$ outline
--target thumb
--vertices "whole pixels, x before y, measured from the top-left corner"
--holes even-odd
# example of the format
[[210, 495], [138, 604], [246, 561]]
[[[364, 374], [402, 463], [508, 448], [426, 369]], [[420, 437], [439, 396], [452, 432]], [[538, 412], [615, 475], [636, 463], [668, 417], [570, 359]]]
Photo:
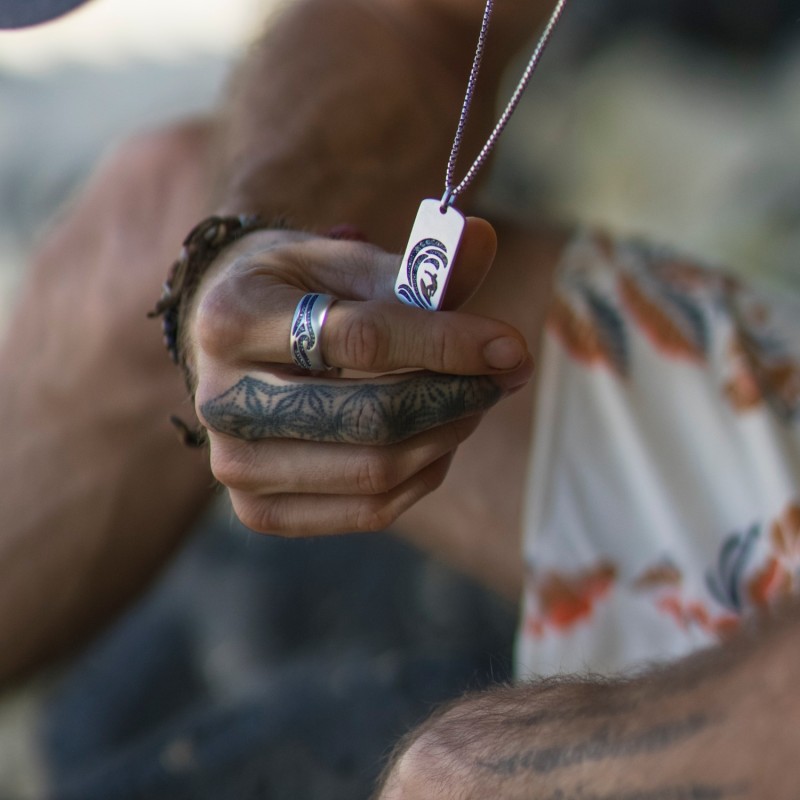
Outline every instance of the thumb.
[[497, 235], [491, 224], [482, 218], [474, 217], [467, 217], [460, 244], [442, 306], [442, 310], [454, 310], [463, 305], [477, 290], [485, 278], [494, 261], [497, 248]]

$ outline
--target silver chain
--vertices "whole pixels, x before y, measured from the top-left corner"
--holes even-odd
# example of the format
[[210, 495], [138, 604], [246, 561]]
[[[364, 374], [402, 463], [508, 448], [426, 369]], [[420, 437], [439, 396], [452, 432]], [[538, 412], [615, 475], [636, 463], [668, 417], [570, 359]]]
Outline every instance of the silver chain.
[[456, 197], [463, 192], [473, 180], [493, 149], [517, 106], [526, 88], [566, 4], [566, 0], [558, 1], [518, 83], [506, 107], [478, 155], [459, 184], [454, 186], [454, 172], [466, 124], [473, 98], [478, 74], [481, 64], [491, 16], [495, 0], [486, 0], [480, 31], [460, 116], [447, 166], [445, 181], [445, 190], [442, 200], [442, 208], [452, 205]]

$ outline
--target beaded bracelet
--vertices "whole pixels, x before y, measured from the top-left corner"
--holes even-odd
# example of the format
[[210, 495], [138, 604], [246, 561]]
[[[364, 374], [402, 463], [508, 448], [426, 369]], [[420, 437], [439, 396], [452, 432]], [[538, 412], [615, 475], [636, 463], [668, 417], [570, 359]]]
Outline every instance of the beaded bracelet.
[[253, 231], [270, 227], [257, 214], [225, 217], [213, 216], [198, 223], [187, 236], [177, 259], [172, 265], [164, 285], [161, 297], [147, 317], [162, 317], [162, 327], [165, 346], [173, 361], [183, 369], [189, 391], [193, 391], [185, 354], [181, 345], [180, 334], [181, 316], [185, 311], [204, 274], [224, 248]]
[[[153, 310], [148, 313], [149, 319], [161, 316], [164, 344], [174, 363], [181, 367], [189, 394], [194, 395], [194, 381], [186, 359], [185, 349], [182, 345], [180, 334], [181, 317], [185, 312], [204, 274], [224, 248], [253, 231], [269, 227], [258, 215], [240, 215], [227, 217], [212, 216], [203, 220], [192, 229], [184, 241], [178, 257], [171, 267], [163, 287], [161, 296]], [[194, 430], [181, 419], [174, 415], [169, 418], [184, 444], [191, 447], [201, 447], [205, 440], [203, 427]]]

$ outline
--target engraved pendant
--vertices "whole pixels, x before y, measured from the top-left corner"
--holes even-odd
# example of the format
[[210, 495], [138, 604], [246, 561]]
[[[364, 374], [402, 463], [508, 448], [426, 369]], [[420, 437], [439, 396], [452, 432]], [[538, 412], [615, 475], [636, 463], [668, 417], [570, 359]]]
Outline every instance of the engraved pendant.
[[441, 307], [451, 270], [457, 253], [465, 223], [465, 217], [453, 207], [435, 199], [425, 199], [420, 205], [395, 284], [395, 295], [404, 303], [426, 310], [436, 311]]

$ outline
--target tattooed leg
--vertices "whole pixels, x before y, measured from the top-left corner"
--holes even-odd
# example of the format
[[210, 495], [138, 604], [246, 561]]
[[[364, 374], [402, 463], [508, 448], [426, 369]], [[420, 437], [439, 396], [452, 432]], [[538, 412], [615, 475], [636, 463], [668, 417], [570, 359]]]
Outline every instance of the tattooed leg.
[[794, 690], [800, 626], [800, 605], [796, 602], [780, 616], [760, 620], [757, 629], [744, 631], [723, 645], [629, 680], [594, 679], [568, 676], [493, 690], [462, 699], [434, 715], [401, 745], [377, 796], [382, 800], [480, 800], [487, 797], [517, 800], [747, 800], [794, 800], [799, 774], [792, 732], [800, 716], [800, 703]]

